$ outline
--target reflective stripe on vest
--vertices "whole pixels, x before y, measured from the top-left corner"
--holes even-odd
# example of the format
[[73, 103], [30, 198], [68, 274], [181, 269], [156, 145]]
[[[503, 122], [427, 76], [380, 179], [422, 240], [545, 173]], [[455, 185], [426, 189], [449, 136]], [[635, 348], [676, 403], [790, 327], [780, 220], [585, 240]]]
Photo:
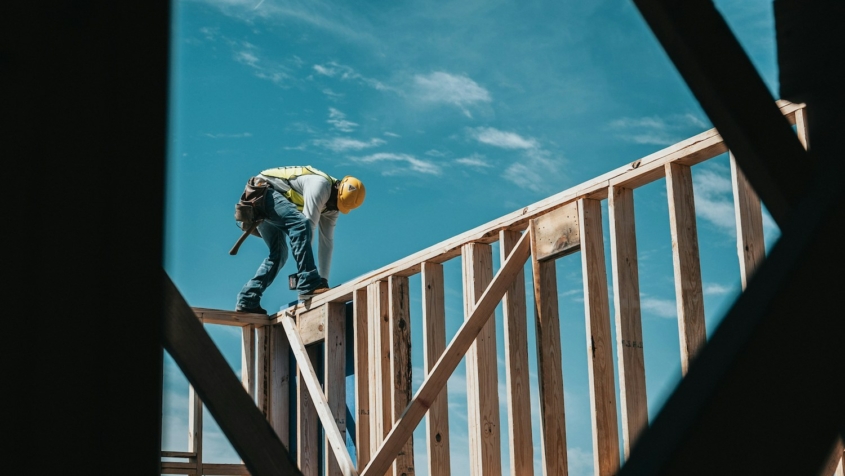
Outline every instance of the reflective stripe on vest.
[[300, 176], [307, 175], [318, 175], [324, 178], [332, 185], [336, 182], [336, 179], [321, 171], [310, 166], [295, 166], [279, 167], [265, 170], [261, 172], [261, 175], [281, 179], [288, 183], [289, 190], [282, 193], [286, 198], [295, 205], [301, 213], [305, 205], [303, 196], [290, 187], [290, 181]]

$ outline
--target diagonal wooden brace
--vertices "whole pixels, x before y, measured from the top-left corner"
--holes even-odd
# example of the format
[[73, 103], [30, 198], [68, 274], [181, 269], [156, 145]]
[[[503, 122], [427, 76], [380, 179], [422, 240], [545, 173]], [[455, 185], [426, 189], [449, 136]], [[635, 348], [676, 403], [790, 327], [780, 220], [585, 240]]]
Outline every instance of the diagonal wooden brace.
[[529, 233], [524, 233], [505, 262], [479, 300], [466, 320], [432, 369], [412, 400], [408, 405], [369, 463], [362, 472], [361, 476], [385, 474], [393, 461], [440, 392], [490, 317], [530, 255], [530, 244]]

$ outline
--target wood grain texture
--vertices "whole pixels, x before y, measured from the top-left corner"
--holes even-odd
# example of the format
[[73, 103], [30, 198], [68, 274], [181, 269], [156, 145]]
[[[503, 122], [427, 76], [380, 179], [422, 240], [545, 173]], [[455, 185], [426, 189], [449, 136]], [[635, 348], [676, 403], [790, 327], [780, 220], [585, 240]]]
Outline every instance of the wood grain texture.
[[270, 326], [263, 326], [256, 329], [256, 354], [255, 387], [255, 398], [256, 404], [260, 411], [270, 420], [270, 380], [271, 376], [270, 371], [271, 362], [270, 335]]
[[249, 395], [254, 399], [255, 395], [255, 328], [253, 324], [248, 324], [242, 327], [241, 366], [241, 378], [243, 386]]
[[[443, 267], [440, 263], [424, 262], [421, 268], [423, 336], [425, 374], [430, 373], [446, 347], [445, 320], [445, 308]], [[450, 472], [450, 447], [448, 409], [448, 399], [447, 384], [433, 402], [427, 414], [426, 425], [428, 468], [430, 476], [448, 476]]]
[[[304, 364], [303, 356], [297, 356], [297, 383], [296, 387], [297, 399], [297, 416], [296, 420], [297, 426], [296, 440], [297, 444], [297, 462], [300, 470], [304, 476], [319, 476], [319, 419], [315, 405], [315, 401], [307, 387], [304, 376], [312, 362], [320, 358], [318, 346], [312, 346], [306, 350], [308, 365]], [[289, 340], [293, 346], [295, 345], [288, 332]]]
[[681, 352], [682, 373], [686, 375], [691, 361], [706, 342], [703, 295], [700, 266], [692, 177], [690, 167], [674, 163], [666, 164], [666, 178], [673, 252], [673, 259]]
[[323, 340], [325, 336], [325, 332], [327, 313], [327, 309], [325, 305], [313, 307], [310, 310], [302, 312], [297, 315], [297, 326], [304, 344], [307, 346]]
[[737, 235], [737, 250], [738, 254], [742, 289], [744, 290], [754, 272], [765, 259], [765, 246], [763, 230], [763, 223], [761, 202], [737, 164], [733, 154], [730, 154], [730, 163]]
[[[467, 353], [466, 367], [469, 432], [470, 471], [472, 475], [479, 475], [501, 474], [501, 444], [498, 387], [498, 377], [495, 321], [492, 314]], [[462, 260], [465, 318], [469, 318], [478, 300], [489, 285], [493, 278], [492, 247], [486, 244], [471, 243], [464, 245], [462, 252]]]
[[387, 282], [378, 282], [370, 284], [367, 288], [368, 318], [370, 333], [369, 351], [370, 381], [370, 443], [371, 457], [381, 445], [385, 436], [392, 425], [392, 412], [390, 406], [390, 348], [388, 319], [389, 321], [389, 306]]
[[191, 307], [196, 315], [203, 323], [241, 327], [248, 324], [252, 324], [258, 327], [264, 326], [271, 323], [271, 317], [265, 314], [242, 313], [230, 310], [222, 310], [197, 307]]
[[633, 190], [620, 187], [611, 187], [608, 200], [615, 320], [617, 340], [617, 357], [619, 373], [621, 418], [624, 453], [626, 459], [638, 435], [648, 427], [648, 414], [641, 316]]
[[[528, 359], [527, 324], [525, 281], [524, 271], [520, 271], [503, 298], [503, 318], [506, 376], [506, 391], [507, 395], [510, 469], [511, 476], [532, 476], [534, 472], [531, 404]], [[505, 260], [523, 234], [509, 230], [502, 230], [500, 234], [499, 246], [501, 263]]]
[[[556, 272], [554, 261], [539, 261], [532, 258], [537, 356], [541, 431], [540, 432], [543, 469], [545, 475], [568, 475], [568, 469], [564, 402], [559, 310], [558, 306]], [[529, 229], [529, 236], [534, 237], [533, 220]]]
[[588, 373], [590, 384], [590, 394], [594, 467], [598, 476], [608, 476], [616, 473], [620, 465], [619, 454], [618, 427], [609, 305], [602, 223], [601, 201], [582, 198], [578, 203], [579, 221], [581, 228], [581, 249], [588, 356]]
[[[346, 439], [346, 367], [345, 336], [346, 318], [345, 303], [326, 303], [326, 321], [324, 355], [324, 386], [327, 403], [339, 432], [340, 438], [344, 443], [344, 453], [346, 453], [345, 443]], [[324, 464], [326, 476], [339, 476], [343, 473], [335, 455], [330, 451], [324, 451]], [[324, 448], [330, 448], [331, 444], [327, 432], [326, 433]]]
[[[390, 315], [389, 319], [391, 375], [392, 383], [390, 387], [392, 419], [395, 423], [399, 418], [411, 399], [412, 393], [412, 383], [410, 301], [407, 277], [391, 276], [388, 280], [389, 308]], [[411, 476], [415, 474], [413, 438], [409, 438], [398, 453], [393, 465], [393, 476]]]
[[270, 332], [271, 361], [270, 370], [271, 377], [270, 382], [270, 421], [272, 426], [285, 448], [290, 449], [289, 433], [290, 429], [290, 347], [284, 330], [281, 325], [269, 326]]
[[579, 218], [577, 206], [577, 202], [572, 202], [536, 218], [534, 227], [535, 231], [535, 243], [536, 259], [541, 261], [560, 257], [578, 250], [580, 246], [580, 228], [578, 222]]
[[355, 289], [353, 296], [354, 354], [356, 425], [356, 459], [359, 471], [365, 467], [370, 458], [370, 423], [370, 372], [368, 356], [369, 350], [369, 341], [367, 292], [366, 288]]
[[219, 464], [204, 464], [202, 472], [203, 475], [216, 475], [239, 476], [248, 476], [251, 474], [243, 464]]
[[361, 474], [370, 476], [384, 474], [400, 449], [411, 435], [436, 397], [440, 394], [446, 383], [488, 320], [530, 254], [530, 243], [526, 234], [518, 243], [472, 311], [424, 381], [411, 402], [406, 408], [400, 419], [377, 450], [374, 456]]

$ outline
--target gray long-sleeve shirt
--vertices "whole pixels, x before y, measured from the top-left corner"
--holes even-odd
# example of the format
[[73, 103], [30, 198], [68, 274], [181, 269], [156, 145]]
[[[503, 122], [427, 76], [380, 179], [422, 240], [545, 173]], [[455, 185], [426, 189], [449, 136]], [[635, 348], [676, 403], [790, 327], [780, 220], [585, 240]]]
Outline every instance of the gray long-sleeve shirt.
[[[339, 214], [337, 210], [330, 211], [324, 209], [331, 195], [331, 185], [324, 177], [317, 175], [303, 175], [290, 180], [290, 187], [304, 198], [304, 206], [302, 212], [311, 225], [312, 235], [312, 244], [314, 235], [319, 235], [319, 242], [317, 266], [320, 276], [328, 281], [333, 249], [333, 238], [335, 226]], [[261, 175], [261, 177], [269, 181], [277, 190], [288, 191], [287, 183], [277, 178]]]

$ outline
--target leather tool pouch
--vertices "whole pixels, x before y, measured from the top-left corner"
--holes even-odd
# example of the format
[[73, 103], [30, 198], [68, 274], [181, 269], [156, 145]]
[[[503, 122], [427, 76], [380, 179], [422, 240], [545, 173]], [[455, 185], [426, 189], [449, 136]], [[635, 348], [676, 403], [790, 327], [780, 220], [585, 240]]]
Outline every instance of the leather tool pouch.
[[[235, 205], [235, 220], [238, 227], [245, 231], [249, 230], [253, 224], [260, 223], [266, 216], [264, 205], [265, 195], [270, 185], [268, 182], [257, 177], [251, 177], [248, 181], [242, 194], [239, 200]], [[252, 234], [258, 237], [261, 236], [256, 228], [252, 228]]]

